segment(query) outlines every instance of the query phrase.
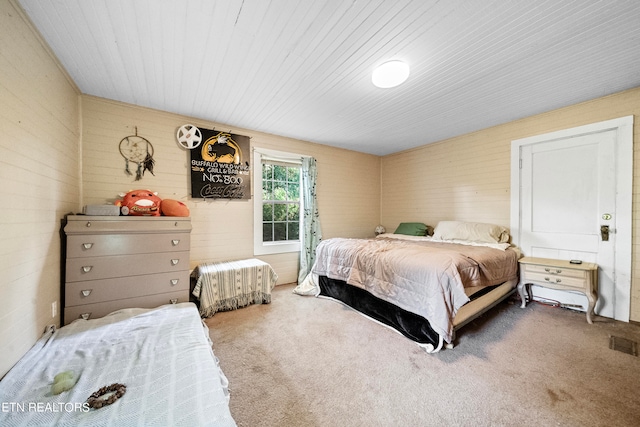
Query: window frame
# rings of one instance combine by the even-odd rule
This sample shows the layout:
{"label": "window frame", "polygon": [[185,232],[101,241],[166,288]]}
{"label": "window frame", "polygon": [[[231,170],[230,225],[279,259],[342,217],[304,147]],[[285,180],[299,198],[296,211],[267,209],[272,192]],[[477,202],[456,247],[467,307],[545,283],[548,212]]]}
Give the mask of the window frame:
{"label": "window frame", "polygon": [[[254,255],[263,255],[287,253],[300,251],[301,243],[300,239],[293,241],[283,241],[263,242],[263,217],[262,170],[263,160],[272,161],[278,163],[290,164],[293,166],[302,166],[302,155],[291,153],[272,150],[254,148],[253,186],[254,214]],[[303,219],[302,180],[300,180],[300,209],[299,236],[302,236],[303,226]]]}

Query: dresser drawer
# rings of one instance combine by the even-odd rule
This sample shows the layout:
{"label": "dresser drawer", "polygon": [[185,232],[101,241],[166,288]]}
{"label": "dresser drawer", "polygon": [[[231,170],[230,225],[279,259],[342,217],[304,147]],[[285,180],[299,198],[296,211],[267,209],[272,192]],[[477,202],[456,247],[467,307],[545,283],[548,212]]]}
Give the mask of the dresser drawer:
{"label": "dresser drawer", "polygon": [[114,278],[67,283],[65,287],[65,303],[66,307],[137,297],[146,295],[179,291],[189,292],[189,269],[177,272],[125,277],[114,279]]}
{"label": "dresser drawer", "polygon": [[75,258],[66,258],[66,282],[88,281],[109,278],[142,275],[166,272],[176,272],[189,268],[189,251],[176,252],[124,255],[97,257]]}
{"label": "dresser drawer", "polygon": [[148,234],[102,234],[72,235],[67,237],[67,258],[87,257],[130,254],[184,251],[190,249],[190,233],[176,232],[174,233]]}
{"label": "dresser drawer", "polygon": [[189,302],[188,290],[174,292],[150,295],[142,297],[123,299],[99,303],[82,305],[69,307],[65,307],[64,312],[64,321],[65,325],[77,319],[83,318],[84,315],[89,319],[102,317],[114,311],[127,308],[154,308],[165,304],[176,303]]}
{"label": "dresser drawer", "polygon": [[521,280],[536,283],[541,283],[547,286],[551,287],[555,286],[568,287],[584,290],[587,286],[587,282],[585,277],[580,278],[555,274],[542,273],[525,271]]}
{"label": "dresser drawer", "polygon": [[179,231],[190,233],[191,229],[190,217],[142,217],[128,216],[124,217],[112,216],[88,216],[76,215],[67,217],[67,222],[64,229],[67,236],[78,234],[145,234],[149,233],[153,234]]}

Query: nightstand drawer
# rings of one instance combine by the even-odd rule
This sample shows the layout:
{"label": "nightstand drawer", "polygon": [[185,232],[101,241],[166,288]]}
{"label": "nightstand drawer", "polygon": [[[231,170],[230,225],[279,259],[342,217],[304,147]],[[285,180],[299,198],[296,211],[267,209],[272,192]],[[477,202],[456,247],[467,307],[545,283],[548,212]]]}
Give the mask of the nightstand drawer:
{"label": "nightstand drawer", "polygon": [[533,272],[525,271],[522,280],[525,281],[530,281],[534,283],[538,283],[547,284],[551,286],[573,287],[581,290],[586,289],[587,283],[583,273],[581,277],[574,277],[563,275],[544,273]]}
{"label": "nightstand drawer", "polygon": [[524,270],[527,273],[537,273],[545,275],[553,275],[555,276],[560,275],[564,277],[571,277],[584,279],[586,276],[586,272],[583,270],[569,269],[560,267],[552,266],[541,265],[531,264],[526,264]]}

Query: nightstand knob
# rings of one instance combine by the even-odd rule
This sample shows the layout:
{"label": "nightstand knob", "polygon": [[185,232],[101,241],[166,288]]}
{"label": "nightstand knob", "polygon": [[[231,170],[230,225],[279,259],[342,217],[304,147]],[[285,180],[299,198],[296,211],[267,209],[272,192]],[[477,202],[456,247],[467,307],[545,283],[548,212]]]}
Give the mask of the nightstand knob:
{"label": "nightstand knob", "polygon": [[91,313],[84,313],[80,315],[80,319],[81,318],[84,320],[89,320],[91,316]]}
{"label": "nightstand knob", "polygon": [[172,279],[170,280],[171,286],[174,286],[178,284],[179,280],[180,279]]}
{"label": "nightstand knob", "polygon": [[92,266],[83,266],[82,268],[82,272],[85,273],[87,273],[91,271],[92,270]]}
{"label": "nightstand knob", "polygon": [[87,250],[92,248],[93,244],[94,243],[83,243],[83,245],[82,245],[84,249],[88,249]]}
{"label": "nightstand knob", "polygon": [[175,266],[176,265],[179,263],[179,259],[171,259],[171,264]]}
{"label": "nightstand knob", "polygon": [[175,246],[177,246],[179,244],[180,240],[174,239],[172,241],[172,245]]}
{"label": "nightstand knob", "polygon": [[81,292],[83,296],[83,297],[87,297],[91,294],[92,290],[93,289],[85,289],[87,290],[82,290]]}
{"label": "nightstand knob", "polygon": [[172,304],[176,304],[178,301],[178,299],[170,299],[170,303]]}

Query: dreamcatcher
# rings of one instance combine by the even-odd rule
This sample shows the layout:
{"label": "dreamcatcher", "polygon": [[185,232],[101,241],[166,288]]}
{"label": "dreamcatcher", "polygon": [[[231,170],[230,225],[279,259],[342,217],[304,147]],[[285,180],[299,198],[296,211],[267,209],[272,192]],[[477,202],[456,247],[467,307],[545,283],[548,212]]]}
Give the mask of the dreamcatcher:
{"label": "dreamcatcher", "polygon": [[139,181],[147,170],[153,175],[155,176],[153,169],[155,162],[153,158],[154,150],[152,145],[147,139],[137,135],[137,126],[135,129],[135,135],[128,136],[122,139],[119,144],[119,149],[121,154],[125,159],[126,164],[125,169],[125,173],[130,176],[132,175],[130,168],[130,162],[137,164],[135,181]]}

